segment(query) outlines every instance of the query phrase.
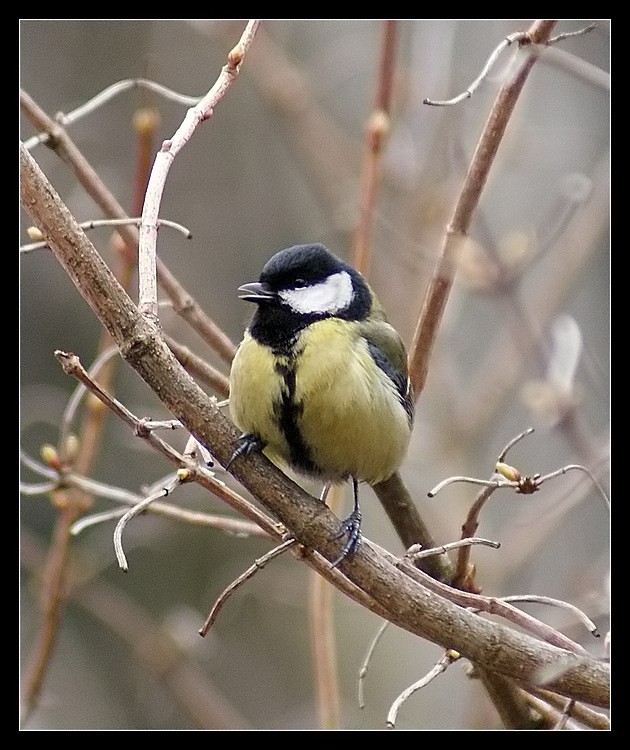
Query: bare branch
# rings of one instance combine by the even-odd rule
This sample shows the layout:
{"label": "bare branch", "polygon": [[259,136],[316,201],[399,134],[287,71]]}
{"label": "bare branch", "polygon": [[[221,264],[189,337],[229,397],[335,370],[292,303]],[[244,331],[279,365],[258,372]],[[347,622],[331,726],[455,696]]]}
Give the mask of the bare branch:
{"label": "bare branch", "polygon": [[470,98],[488,74],[490,70],[497,60],[503,50],[510,46],[515,42],[520,42],[526,40],[528,36],[527,32],[515,32],[507,37],[497,46],[488,59],[482,71],[472,84],[461,94],[448,100],[435,100],[427,98],[423,99],[424,104],[436,106],[447,106],[456,104],[467,98]]}
{"label": "bare branch", "polygon": [[[423,101],[424,104],[436,106],[448,106],[456,104],[466,99],[471,97],[486,77],[498,59],[501,53],[515,42],[522,44],[530,44],[531,40],[530,36],[530,32],[516,32],[506,37],[495,49],[491,54],[480,74],[466,90],[461,94],[449,100],[433,100],[426,97]],[[592,24],[582,29],[574,32],[564,33],[549,39],[543,44],[546,46],[552,45],[558,42],[571,37],[582,35],[596,28],[597,24]]]}
{"label": "bare branch", "polygon": [[205,96],[187,112],[186,116],[172,138],[165,140],[155,159],[146,190],[139,236],[138,264],[139,280],[139,312],[157,320],[157,288],[156,255],[157,232],[161,199],[170,167],[179,152],[191,138],[198,125],[212,116],[214,109],[222,99],[238,75],[240,66],[261,22],[257,20],[249,20],[239,42],[229,54],[227,63],[223,68],[215,84]]}
{"label": "bare branch", "polygon": [[266,564],[270,561],[298,544],[295,539],[291,538],[286,540],[258,559],[242,574],[225,589],[214,604],[202,627],[198,633],[204,638],[215,621],[220,610],[231,595],[256,573],[264,568]]}
{"label": "bare branch", "polygon": [[[263,536],[269,536],[260,526],[252,521],[189,510],[175,505],[155,501],[147,507],[146,511],[178,521],[217,529],[238,537]],[[145,498],[128,490],[105,484],[89,478],[70,473],[64,475],[63,480],[64,484],[84,490],[94,496],[131,506],[135,506]],[[85,528],[99,522],[106,520],[105,514],[92,514],[81,519],[72,526],[71,533],[76,536]],[[122,515],[127,511],[119,508],[116,512]]]}
{"label": "bare branch", "polygon": [[569,32],[562,33],[551,38],[546,41],[546,46],[550,46],[566,39],[574,37],[583,35],[597,28],[598,23],[593,23],[577,31]]}
{"label": "bare branch", "polygon": [[413,562],[424,557],[437,554],[444,554],[453,549],[457,549],[466,546],[478,544],[484,546],[489,546],[497,549],[502,545],[498,542],[482,538],[468,537],[457,541],[445,544],[435,548],[427,549],[414,549],[419,545],[414,545],[407,550],[405,556]]}
{"label": "bare branch", "polygon": [[[536,60],[536,54],[527,58],[514,76],[503,85],[496,98],[479,140],[465,179],[462,185],[445,234],[436,267],[426,295],[409,354],[410,374],[416,399],[423,390],[434,343],[454,278],[456,258],[463,239],[467,234],[504,133],[522,89]],[[541,20],[534,22],[526,34],[532,44],[541,44],[547,40],[556,22],[552,20]]]}
{"label": "bare branch", "polygon": [[579,608],[567,602],[549,597],[534,595],[510,595],[501,597],[501,601],[508,602],[532,602],[554,606],[567,609],[576,615],[582,623],[593,636],[600,637],[597,627]]}
{"label": "bare branch", "polygon": [[[140,226],[142,218],[129,218],[127,219],[113,219],[93,220],[80,223],[79,226],[84,230],[90,230],[96,228],[107,226],[118,226],[131,225]],[[164,219],[158,219],[158,229],[162,226],[172,228],[185,235],[187,239],[192,239],[192,233],[184,226],[176,222]],[[20,247],[20,253],[26,253],[34,250],[46,248],[48,244],[44,241],[40,240]]]}
{"label": "bare branch", "polygon": [[98,386],[84,369],[75,355],[57,351],[55,354],[67,373],[72,375],[83,383],[118,416],[133,429],[135,434],[144,439],[154,448],[168,459],[179,467],[184,466],[190,475],[191,480],[196,481],[243,514],[260,525],[268,533],[274,535],[278,533],[278,527],[266,515],[262,513],[254,506],[214,477],[211,473],[187,460],[167,443],[158,438],[151,429],[147,429],[143,421],[134,416],[130,411]]}
{"label": "bare branch", "polygon": [[525,437],[533,433],[535,428],[530,427],[509,441],[508,443],[500,453],[498,457],[498,462],[503,462],[509,450],[518,442]]}
{"label": "bare branch", "polygon": [[358,684],[358,703],[360,708],[364,708],[365,704],[364,697],[364,684],[370,662],[377,645],[390,623],[387,620],[382,623],[370,645],[359,673]]}
{"label": "bare branch", "polygon": [[155,500],[159,498],[168,496],[182,481],[177,474],[168,486],[166,486],[157,492],[151,494],[135,505],[124,514],[116,526],[114,533],[114,547],[119,566],[124,572],[128,571],[128,567],[127,560],[122,545],[122,533],[128,522],[146,509]]}
{"label": "bare branch", "polygon": [[403,704],[413,693],[429,684],[434,679],[441,674],[455,661],[459,659],[461,655],[458,652],[448,649],[443,656],[425,676],[406,689],[399,695],[390,708],[387,718],[387,727],[391,729],[395,727],[396,718],[400,709]]}
{"label": "bare branch", "polygon": [[[201,98],[181,94],[153,81],[140,78],[134,78],[116,82],[68,114],[58,113],[55,120],[62,126],[68,126],[96,110],[121,93],[138,88],[145,88],[167,99],[190,107],[196,105]],[[25,148],[30,150],[39,143],[46,143],[51,137],[49,132],[43,132],[24,142]]]}
{"label": "bare branch", "polygon": [[539,485],[548,480],[567,473],[568,471],[577,470],[586,474],[591,480],[606,504],[610,509],[610,501],[602,486],[592,472],[584,466],[575,464],[571,464],[560,468],[560,469],[538,478],[538,483]]}
{"label": "bare branch", "polygon": [[[51,135],[50,145],[62,160],[69,165],[82,185],[90,196],[107,216],[113,218],[128,218],[121,205],[107,189],[97,174],[61,126],[52,121],[48,116],[25,92],[20,91],[20,102],[22,108],[33,124]],[[160,285],[173,301],[173,308],[177,314],[181,316],[225,362],[231,362],[236,348],[234,344],[224,332],[209,318],[190,294],[183,287],[159,257],[156,259],[158,279]],[[118,227],[118,232],[128,250],[135,255],[138,245],[138,231],[133,227],[125,224]]]}

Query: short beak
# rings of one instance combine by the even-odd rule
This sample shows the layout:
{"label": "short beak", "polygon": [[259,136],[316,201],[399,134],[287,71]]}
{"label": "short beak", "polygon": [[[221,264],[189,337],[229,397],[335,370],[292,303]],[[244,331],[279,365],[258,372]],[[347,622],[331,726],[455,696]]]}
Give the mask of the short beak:
{"label": "short beak", "polygon": [[239,298],[250,302],[261,303],[274,301],[277,297],[276,293],[269,289],[269,288],[266,284],[259,282],[253,282],[242,285],[238,288]]}

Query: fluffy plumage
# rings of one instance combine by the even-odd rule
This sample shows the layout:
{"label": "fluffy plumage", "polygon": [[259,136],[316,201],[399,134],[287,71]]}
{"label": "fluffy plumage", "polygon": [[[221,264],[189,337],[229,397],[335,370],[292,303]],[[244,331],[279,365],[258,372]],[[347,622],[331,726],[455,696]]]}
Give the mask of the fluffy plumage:
{"label": "fluffy plumage", "polygon": [[298,472],[330,483],[352,478],[355,488],[355,509],[342,525],[340,533],[349,537],[335,565],[356,549],[360,539],[360,515],[356,487],[358,481],[373,484],[385,480],[398,469],[406,453],[413,422],[413,400],[407,375],[406,352],[397,331],[388,323],[378,301],[362,276],[319,244],[295,246],[276,253],[265,265],[258,281],[239,287],[240,297],[258,306],[235,356],[230,375],[230,408],[233,421],[244,432],[231,460],[260,448],[275,462],[284,462]]}

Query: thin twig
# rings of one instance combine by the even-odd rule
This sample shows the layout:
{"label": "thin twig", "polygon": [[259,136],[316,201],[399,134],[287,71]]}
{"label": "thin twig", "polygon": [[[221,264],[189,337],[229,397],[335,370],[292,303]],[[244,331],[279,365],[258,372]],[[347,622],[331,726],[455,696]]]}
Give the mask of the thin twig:
{"label": "thin twig", "polygon": [[85,529],[98,524],[109,521],[115,518],[119,518],[127,512],[123,507],[111,510],[92,514],[84,517],[72,525],[70,532],[74,537],[81,533]]}
{"label": "thin twig", "polygon": [[57,487],[58,483],[56,480],[50,480],[47,482],[38,484],[22,483],[19,484],[19,489],[20,493],[26,496],[35,496],[48,493],[52,491]]}
{"label": "thin twig", "polygon": [[209,91],[199,102],[189,109],[183,121],[171,138],[164,141],[155,159],[146,190],[139,233],[138,265],[139,295],[139,312],[157,320],[158,311],[157,298],[156,250],[159,213],[162,195],[170,168],[180,150],[187,144],[199,124],[212,117],[215,108],[223,98],[238,75],[242,61],[254,38],[261,20],[250,20],[236,45],[228,55],[228,60],[215,83]]}
{"label": "thin twig", "polygon": [[[135,218],[131,218],[125,219],[114,219],[92,220],[78,224],[84,231],[106,226],[113,226],[134,225],[139,227],[142,221],[141,217]],[[176,222],[164,219],[158,219],[158,229],[162,226],[172,228],[185,235],[186,239],[192,239],[192,233],[184,226]],[[20,246],[20,253],[26,253],[34,250],[46,248],[48,246],[47,241],[41,240]]]}
{"label": "thin twig", "polygon": [[[490,70],[496,62],[501,53],[515,42],[526,44],[530,44],[530,32],[516,32],[509,35],[497,46],[488,59],[482,71],[472,84],[461,94],[448,100],[433,100],[426,97],[423,101],[424,104],[436,106],[448,106],[456,104],[472,96],[472,95],[487,76]],[[594,23],[578,31],[564,33],[551,38],[544,42],[544,46],[549,46],[571,37],[582,35],[596,28],[597,24]]]}
{"label": "thin twig", "polygon": [[[181,94],[153,81],[140,78],[120,80],[109,86],[94,97],[67,114],[60,113],[55,117],[60,126],[68,126],[99,108],[119,94],[135,88],[145,88],[167,99],[190,107],[195,105],[201,98]],[[28,151],[40,143],[46,143],[51,137],[51,132],[43,132],[23,142]]]}
{"label": "thin twig", "polygon": [[264,568],[266,564],[276,557],[298,544],[295,539],[291,538],[284,541],[279,545],[268,552],[260,558],[256,559],[252,565],[226,588],[218,598],[212,608],[199,632],[202,637],[205,637],[215,621],[220,610],[231,595],[256,573]]}
{"label": "thin twig", "polygon": [[592,472],[587,467],[576,464],[570,464],[546,475],[539,477],[537,481],[539,485],[558,476],[563,475],[572,470],[577,470],[586,474],[591,480],[606,504],[610,509],[610,500],[602,486]]}
{"label": "thin twig", "polygon": [[525,430],[510,440],[500,453],[498,457],[498,462],[503,462],[505,459],[507,454],[511,449],[515,445],[521,440],[534,432],[534,428],[530,427]]}
{"label": "thin twig", "polygon": [[468,483],[482,486],[493,489],[497,489],[503,487],[517,487],[516,483],[504,479],[490,480],[485,480],[477,478],[465,476],[453,476],[439,482],[440,483],[426,493],[429,498],[434,498],[439,492],[447,486],[454,483]]}
{"label": "thin twig", "polygon": [[133,428],[136,434],[143,437],[168,458],[172,459],[179,455],[172,447],[160,439],[149,430],[142,430],[142,421],[137,418],[122,404],[99,385],[82,366],[78,357],[72,353],[56,350],[54,354],[66,373],[76,378],[113,412],[129,426]]}
{"label": "thin twig", "polygon": [[382,637],[385,631],[390,624],[386,619],[379,628],[369,647],[362,666],[359,673],[358,682],[358,700],[359,708],[363,709],[365,705],[364,696],[364,683],[372,657],[378,643]]}
{"label": "thin twig", "polygon": [[[447,227],[434,273],[428,288],[415,332],[409,356],[411,378],[416,400],[423,390],[433,347],[454,279],[456,260],[461,243],[466,236],[500,144],[517,101],[536,59],[536,55],[529,55],[513,78],[503,85],[496,98],[481,135]],[[527,30],[528,39],[534,44],[545,43],[557,22],[552,20],[538,20]]]}
{"label": "thin twig", "polygon": [[[571,710],[571,715],[575,720],[580,722],[593,729],[602,730],[610,730],[610,720],[606,715],[599,713],[577,701]],[[533,686],[527,686],[523,688],[525,692],[537,697],[542,701],[550,704],[561,711],[566,703],[566,699],[550,691]]]}
{"label": "thin twig", "polygon": [[597,627],[584,612],[574,605],[564,601],[545,596],[533,595],[510,595],[501,597],[501,601],[506,602],[530,602],[549,605],[567,609],[577,616],[577,617],[591,634],[595,637],[600,637]]}
{"label": "thin twig", "polygon": [[583,35],[597,28],[598,24],[597,23],[593,23],[581,29],[575,31],[569,32],[565,32],[550,38],[545,43],[546,46],[550,46],[566,39],[569,38]]}
{"label": "thin twig", "polygon": [[452,663],[460,658],[460,654],[452,650],[447,650],[443,656],[425,676],[404,690],[396,699],[390,708],[387,717],[387,728],[394,729],[398,713],[403,704],[413,693],[429,684],[434,679],[445,671]]}
{"label": "thin twig", "polygon": [[36,473],[42,476],[44,476],[50,479],[56,479],[58,476],[58,472],[48,466],[45,466],[28,455],[28,454],[21,450],[20,453],[20,459],[22,463]]}
{"label": "thin twig", "polygon": [[461,94],[448,100],[435,100],[427,98],[423,99],[424,104],[435,106],[447,106],[456,104],[467,98],[470,98],[488,74],[490,70],[497,60],[503,50],[510,46],[515,42],[520,42],[526,40],[528,36],[528,32],[515,32],[504,39],[495,49],[491,54],[480,74],[466,90]]}
{"label": "thin twig", "polygon": [[[155,501],[145,510],[149,512],[187,523],[215,528],[238,537],[263,536],[268,536],[268,532],[264,531],[259,525],[253,522],[239,518],[234,518],[196,511],[192,511],[181,507]],[[143,500],[141,496],[128,490],[105,484],[92,479],[70,473],[65,475],[63,481],[69,486],[75,486],[95,496],[130,506],[134,506]],[[86,527],[99,521],[91,520],[102,514],[95,514],[83,518],[72,526],[71,533],[75,536]],[[122,509],[119,514],[123,515],[126,511]]]}
{"label": "thin twig", "polygon": [[414,545],[408,549],[405,556],[413,562],[424,557],[437,554],[444,554],[451,550],[472,545],[477,545],[488,546],[497,549],[501,546],[499,542],[477,537],[468,537],[466,538],[429,549],[415,549],[419,545]]}
{"label": "thin twig", "polygon": [[[59,444],[64,446],[70,431],[79,405],[83,397],[88,391],[88,386],[80,381],[67,403],[63,413],[61,423]],[[101,352],[88,371],[89,380],[93,380],[98,376],[100,370],[110,358],[118,353],[118,349],[115,345],[110,347]]]}
{"label": "thin twig", "polygon": [[155,500],[161,497],[165,497],[172,493],[173,490],[183,482],[177,474],[172,480],[169,486],[165,486],[158,491],[149,495],[126,512],[118,522],[114,531],[114,547],[119,567],[126,572],[128,571],[128,565],[122,544],[122,533],[128,522],[145,510]]}
{"label": "thin twig", "polygon": [[366,126],[359,206],[359,222],[354,235],[353,264],[365,277],[369,276],[371,251],[370,237],[381,174],[382,154],[390,128],[390,110],[395,68],[394,63],[398,29],[398,22],[394,20],[384,20],[382,28],[381,46],[377,88],[374,105]]}

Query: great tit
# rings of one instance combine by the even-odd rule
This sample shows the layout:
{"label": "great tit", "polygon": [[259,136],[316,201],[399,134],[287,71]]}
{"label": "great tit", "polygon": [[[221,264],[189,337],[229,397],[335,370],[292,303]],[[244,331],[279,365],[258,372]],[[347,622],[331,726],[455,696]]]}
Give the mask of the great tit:
{"label": "great tit", "polygon": [[353,512],[343,521],[335,538],[348,537],[333,567],[355,552],[360,543],[361,513],[358,500],[358,482],[375,484],[388,478],[398,469],[405,456],[413,426],[414,400],[408,375],[406,350],[397,331],[388,323],[380,303],[361,274],[319,244],[303,244],[280,250],[265,263],[258,282],[246,283],[238,288],[239,298],[258,305],[231,365],[229,403],[232,420],[243,432],[229,462],[255,451],[263,451],[272,461],[287,464],[298,473],[330,483],[353,480],[354,502]]}

